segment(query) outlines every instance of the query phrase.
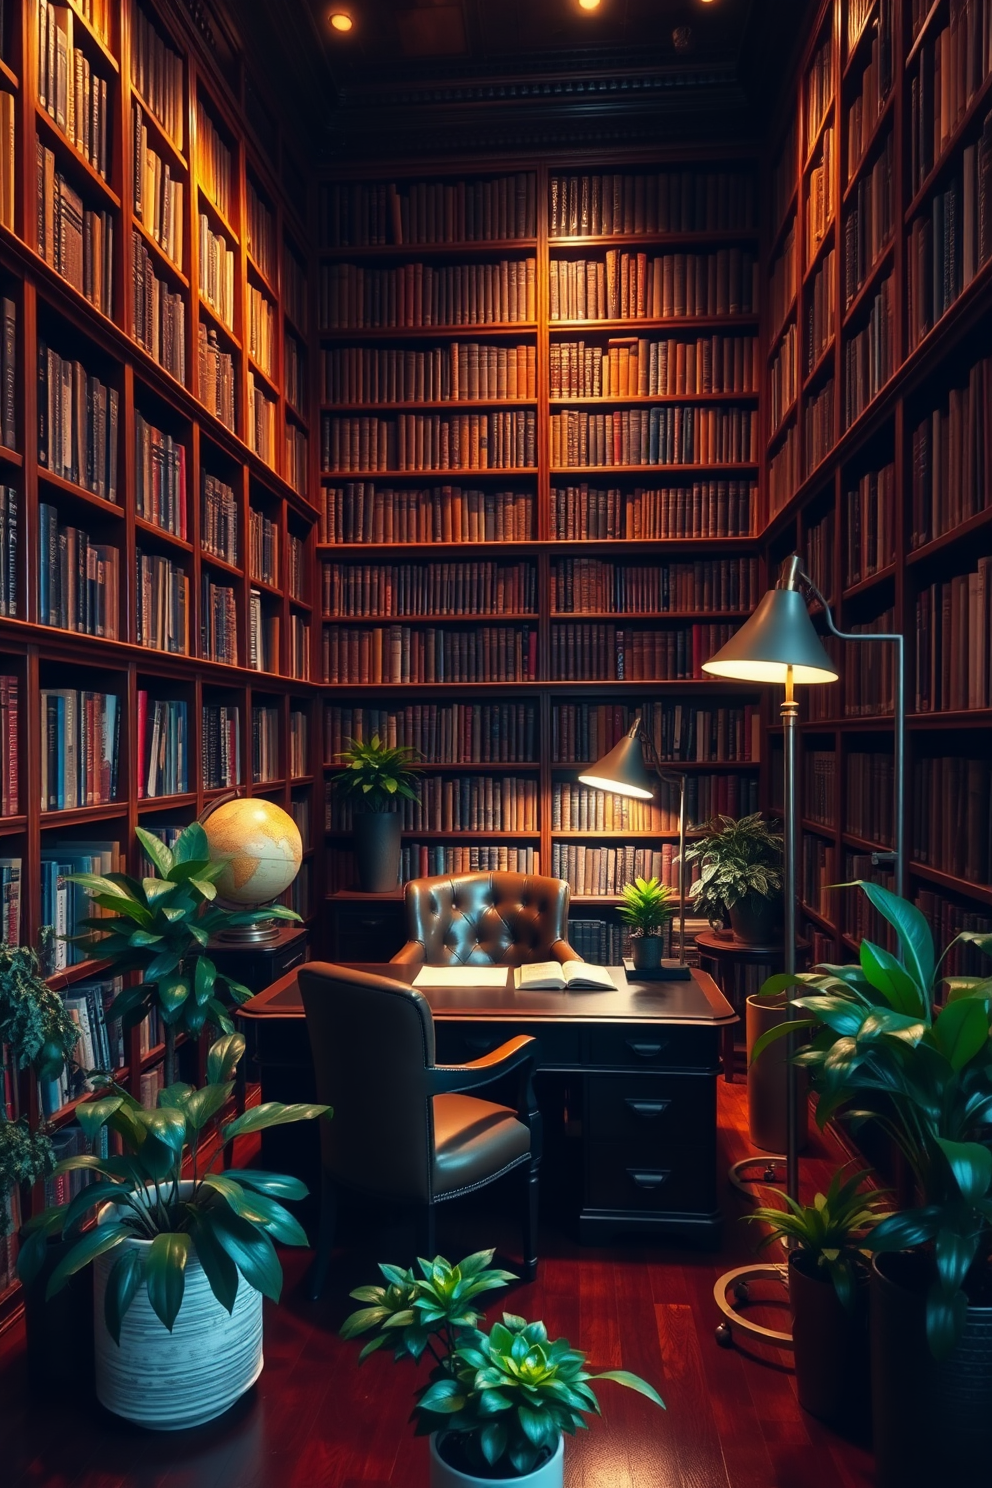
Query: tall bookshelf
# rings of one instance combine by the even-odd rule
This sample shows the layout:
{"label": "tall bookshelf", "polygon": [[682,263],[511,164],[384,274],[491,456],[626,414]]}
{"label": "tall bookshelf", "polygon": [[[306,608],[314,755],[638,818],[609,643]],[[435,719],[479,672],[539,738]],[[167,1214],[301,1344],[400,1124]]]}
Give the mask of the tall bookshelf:
{"label": "tall bookshelf", "polygon": [[[316,841],[322,821],[320,710],[311,654],[317,486],[309,469],[309,176],[296,162],[296,143],[273,119],[242,57],[222,68],[184,8],[151,0],[58,7],[22,0],[6,6],[0,91],[14,98],[13,216],[1,214],[5,421],[0,446],[5,584],[0,592],[0,698],[5,796],[0,824],[0,859],[20,867],[20,912],[16,922],[6,890],[4,933],[13,941],[37,945],[53,905],[45,890],[57,867],[87,854],[140,873],[135,827],[174,833],[230,787],[274,801],[296,817],[306,848],[303,872],[287,899],[313,924],[323,884]],[[137,1029],[123,1038],[118,1076],[137,1095],[162,1065],[161,1030]],[[49,729],[67,736],[66,709],[78,711],[80,791],[55,777]],[[209,330],[209,348],[230,358],[229,420],[209,406],[199,327]],[[71,964],[54,969],[51,983],[69,997],[100,968]],[[39,1092],[27,1078],[8,1091],[11,1106],[37,1114]],[[60,52],[78,89],[71,103],[55,85]],[[59,1133],[70,1127],[78,1095],[50,1118]],[[210,171],[222,145],[225,188],[218,192]],[[0,1318],[16,1305],[16,1287],[0,1295]],[[264,517],[264,568],[252,539]],[[253,386],[266,405],[258,417],[250,396]],[[193,1073],[197,1053],[182,1055]]]}
{"label": "tall bookshelf", "polygon": [[[800,275],[795,318],[801,347],[797,395],[784,423],[796,431],[792,478],[771,479],[766,537],[770,571],[797,546],[846,629],[897,629],[906,636],[908,893],[928,915],[942,944],[958,929],[992,926],[988,733],[990,723],[988,569],[992,546],[992,220],[979,201],[979,170],[992,166],[992,20],[987,6],[944,0],[844,0],[817,13],[773,147],[766,263],[771,277],[790,224],[807,241],[810,160],[808,123],[823,58],[833,82],[822,127],[837,134],[828,234],[819,261],[836,248],[826,294],[817,294],[809,270]],[[803,918],[817,958],[850,957],[861,934],[885,935],[854,901],[824,885],[888,872],[871,864],[871,853],[892,846],[892,665],[873,648],[847,646],[837,653],[842,682],[807,695],[803,720]],[[827,384],[835,388],[828,438],[811,445],[809,410]],[[826,305],[825,341],[810,369],[802,329]],[[772,417],[767,428],[771,464],[787,436]],[[783,333],[773,325],[768,355],[772,363]]]}
{"label": "tall bookshelf", "polygon": [[[643,711],[662,758],[688,774],[691,820],[756,807],[763,766],[757,693],[704,680],[699,666],[756,603],[765,577],[758,544],[760,471],[758,407],[763,388],[755,165],[743,151],[522,161],[337,176],[322,185],[320,215],[321,479],[325,497],[320,539],[323,642],[319,674],[334,688],[325,708],[325,769],[350,733],[378,732],[426,751],[424,805],[405,811],[402,875],[514,865],[559,874],[572,882],[572,916],[591,946],[617,946],[617,890],[635,868],[675,883],[676,792],[649,810],[580,788],[576,778]],[[328,792],[328,893],[370,908],[355,892],[346,809]],[[454,420],[469,432],[456,446]],[[485,447],[471,421],[484,420]]]}

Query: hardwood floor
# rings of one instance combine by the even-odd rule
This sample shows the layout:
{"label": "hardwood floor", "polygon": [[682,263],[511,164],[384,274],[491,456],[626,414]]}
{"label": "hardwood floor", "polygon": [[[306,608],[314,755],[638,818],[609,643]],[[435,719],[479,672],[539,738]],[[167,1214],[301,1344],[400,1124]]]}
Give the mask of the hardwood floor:
{"label": "hardwood floor", "polygon": [[[665,1414],[616,1385],[601,1386],[602,1420],[566,1443],[566,1488],[868,1488],[873,1479],[870,1452],[836,1436],[799,1409],[787,1356],[763,1347],[723,1350],[716,1343],[712,1285],[719,1273],[753,1254],[754,1228],[735,1221],[746,1205],[727,1186],[725,1248],[720,1255],[622,1245],[606,1249],[581,1249],[552,1218],[544,1227],[539,1279],[508,1294],[508,1308],[545,1320],[553,1336],[564,1334],[589,1354],[591,1368],[627,1367],[656,1383],[668,1406]],[[117,1421],[94,1403],[87,1360],[79,1360],[78,1386],[46,1397],[32,1393],[25,1379],[23,1329],[13,1329],[0,1343],[0,1479],[7,1488],[427,1488],[427,1443],[413,1437],[408,1417],[417,1372],[379,1353],[357,1368],[357,1345],[342,1343],[336,1330],[349,1307],[348,1287],[374,1278],[369,1256],[401,1261],[411,1244],[405,1225],[379,1221],[374,1232],[353,1227],[348,1247],[336,1259],[332,1281],[319,1305],[308,1302],[302,1284],[308,1256],[285,1252],[286,1286],[281,1307],[266,1306],[265,1369],[257,1387],[221,1420],[187,1433],[152,1435]],[[492,1200],[442,1217],[437,1247],[453,1259],[493,1238],[512,1256],[517,1242],[513,1216]],[[727,1164],[748,1153],[745,1085],[718,1084],[722,1159]],[[802,1166],[805,1185],[820,1187],[844,1155],[815,1136]]]}

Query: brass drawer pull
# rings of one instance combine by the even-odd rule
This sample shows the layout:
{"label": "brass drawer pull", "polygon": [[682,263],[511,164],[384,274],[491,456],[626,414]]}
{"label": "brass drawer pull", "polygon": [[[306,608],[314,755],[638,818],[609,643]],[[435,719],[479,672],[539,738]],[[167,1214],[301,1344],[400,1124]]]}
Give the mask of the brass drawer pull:
{"label": "brass drawer pull", "polygon": [[658,1057],[667,1045],[668,1039],[650,1043],[639,1042],[627,1039],[627,1046],[634,1054],[643,1059],[652,1059]]}
{"label": "brass drawer pull", "polygon": [[666,1111],[671,1103],[669,1099],[655,1101],[643,1100],[627,1097],[624,1102],[636,1115],[647,1120],[655,1119]]}
{"label": "brass drawer pull", "polygon": [[626,1169],[629,1175],[636,1186],[642,1189],[652,1190],[660,1187],[666,1182],[669,1175],[668,1171]]}

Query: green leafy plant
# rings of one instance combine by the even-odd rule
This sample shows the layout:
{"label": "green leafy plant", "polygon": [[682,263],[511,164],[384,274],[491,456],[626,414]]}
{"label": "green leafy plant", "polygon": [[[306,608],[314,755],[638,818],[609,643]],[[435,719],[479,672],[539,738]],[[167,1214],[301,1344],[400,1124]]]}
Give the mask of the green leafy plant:
{"label": "green leafy plant", "polygon": [[[812,1037],[794,1058],[805,1067],[818,1098],[817,1121],[821,1127],[835,1114],[856,1125],[870,1119],[878,1123],[902,1151],[916,1182],[920,1205],[881,1220],[865,1241],[871,1251],[921,1250],[931,1261],[933,1278],[927,1299],[927,1336],[934,1357],[946,1357],[961,1334],[970,1291],[977,1295],[992,1282],[992,1038],[992,978],[945,976],[939,970],[954,945],[969,944],[992,956],[992,935],[963,931],[937,960],[928,922],[915,906],[877,884],[860,881],[838,887],[858,887],[896,932],[899,956],[863,939],[859,966],[823,966],[793,978],[785,974],[769,978],[761,992],[773,997],[790,987],[800,988],[792,1003],[802,1014],[771,1029],[756,1042],[751,1058],[758,1058],[772,1041],[791,1032]],[[938,989],[946,995],[938,1006]]]}
{"label": "green leafy plant", "polygon": [[359,809],[372,813],[380,813],[390,810],[399,799],[417,801],[416,779],[418,774],[417,751],[405,746],[387,747],[376,733],[368,742],[349,739],[349,747],[337,756],[344,767],[333,779],[333,784],[345,796],[351,798]]}
{"label": "green leafy plant", "polygon": [[860,1191],[868,1170],[862,1170],[845,1179],[842,1170],[833,1175],[826,1194],[816,1193],[812,1205],[802,1205],[787,1194],[781,1195],[787,1207],[759,1208],[741,1218],[748,1222],[759,1222],[772,1227],[761,1243],[770,1244],[782,1240],[791,1241],[828,1275],[843,1306],[849,1310],[854,1308],[858,1278],[867,1275],[864,1241],[868,1233],[888,1212],[882,1209],[880,1197]]}
{"label": "green leafy plant", "polygon": [[773,830],[759,812],[736,819],[722,815],[715,817],[708,825],[707,834],[686,849],[686,864],[700,862],[700,876],[690,887],[689,894],[698,912],[715,921],[722,919],[724,912],[752,894],[770,900],[782,891],[783,844],[781,834]]}
{"label": "green leafy plant", "polygon": [[[30,1066],[37,1080],[57,1079],[79,1040],[79,1030],[60,998],[41,977],[38,959],[34,951],[26,947],[11,947],[0,943],[0,1044],[9,1048],[15,1068],[24,1069]],[[13,1121],[6,1119],[5,1103],[0,1098],[0,1239],[7,1234],[10,1226],[9,1197],[22,1183],[32,1183],[52,1172],[53,1147],[43,1126],[33,1131],[26,1116]]]}
{"label": "green leafy plant", "polygon": [[281,905],[234,911],[217,902],[215,881],[225,868],[225,860],[211,861],[205,831],[197,822],[185,827],[171,850],[151,833],[138,827],[135,835],[159,875],[138,880],[123,873],[71,875],[105,913],[81,921],[84,934],[69,938],[92,959],[109,962],[116,973],[141,972],[141,981],[124,989],[108,1011],[108,1018],[120,1018],[126,1029],[143,1020],[157,1003],[166,1031],[166,1081],[173,1081],[175,1035],[180,1030],[195,1038],[208,1022],[224,1033],[234,1031],[228,1007],[218,994],[223,992],[236,1005],[252,996],[248,988],[219,972],[205,950],[211,937],[230,927],[253,924],[260,918],[300,919],[297,913]]}
{"label": "green leafy plant", "polygon": [[340,1333],[347,1339],[373,1332],[360,1354],[361,1360],[387,1342],[394,1345],[394,1357],[419,1360],[427,1350],[436,1362],[428,1385],[419,1393],[414,1410],[418,1435],[438,1431],[456,1439],[468,1471],[485,1476],[524,1476],[556,1453],[560,1436],[586,1426],[584,1416],[601,1412],[590,1383],[610,1380],[636,1390],[664,1409],[664,1403],[652,1386],[628,1371],[618,1370],[592,1375],[585,1369],[585,1355],[563,1339],[550,1341],[544,1324],[505,1313],[487,1334],[477,1326],[483,1318],[475,1305],[477,1297],[516,1279],[511,1272],[488,1269],[494,1253],[490,1250],[472,1255],[454,1267],[442,1257],[417,1262],[419,1273],[388,1265],[379,1266],[386,1284],[360,1287],[350,1295],[367,1305],[347,1317]]}
{"label": "green leafy plant", "polygon": [[644,937],[660,931],[673,914],[672,894],[670,889],[653,877],[647,880],[640,878],[623,886],[618,912],[622,921],[631,927],[633,933]]}
{"label": "green leafy plant", "polygon": [[[156,1108],[148,1111],[108,1076],[94,1077],[104,1095],[78,1106],[77,1119],[91,1142],[105,1126],[120,1139],[121,1155],[80,1154],[58,1163],[54,1175],[85,1169],[93,1177],[69,1204],[51,1207],[28,1221],[18,1263],[20,1279],[30,1283],[41,1271],[47,1238],[58,1235],[70,1244],[49,1279],[46,1296],[51,1296],[88,1263],[136,1238],[151,1242],[146,1252],[132,1246],[121,1252],[109,1275],[105,1299],[105,1321],[118,1344],[123,1318],[141,1286],[163,1325],[171,1331],[183,1301],[187,1260],[195,1253],[216,1299],[232,1313],[240,1277],[274,1301],[281,1295],[282,1271],[272,1240],[289,1245],[307,1245],[306,1233],[279,1200],[305,1198],[307,1187],[295,1178],[248,1169],[213,1172],[227,1144],[236,1137],[324,1114],[324,1105],[264,1103],[219,1127],[219,1143],[211,1160],[201,1163],[201,1147],[218,1127],[220,1114],[234,1090],[234,1073],[246,1047],[242,1034],[227,1034],[211,1047],[207,1061],[208,1083],[200,1089],[178,1082],[160,1091]],[[104,1223],[84,1229],[94,1210],[113,1205],[113,1216]],[[180,1190],[184,1163],[193,1185],[188,1195]]]}

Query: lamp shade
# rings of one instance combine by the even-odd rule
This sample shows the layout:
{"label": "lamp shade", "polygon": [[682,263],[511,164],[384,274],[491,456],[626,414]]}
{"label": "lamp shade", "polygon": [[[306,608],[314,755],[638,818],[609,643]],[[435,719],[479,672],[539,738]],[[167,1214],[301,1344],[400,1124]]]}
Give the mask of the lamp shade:
{"label": "lamp shade", "polygon": [[642,748],[638,735],[639,719],[633,729],[610,751],[587,772],[578,777],[581,782],[598,789],[641,800],[651,800],[654,796],[654,783],[644,763]]}
{"label": "lamp shade", "polygon": [[701,664],[704,672],[725,678],[766,683],[785,683],[790,666],[794,683],[814,684],[837,681],[838,673],[813,626],[802,593],[795,589],[777,588],[767,592],[751,616],[729,641],[710,660]]}

